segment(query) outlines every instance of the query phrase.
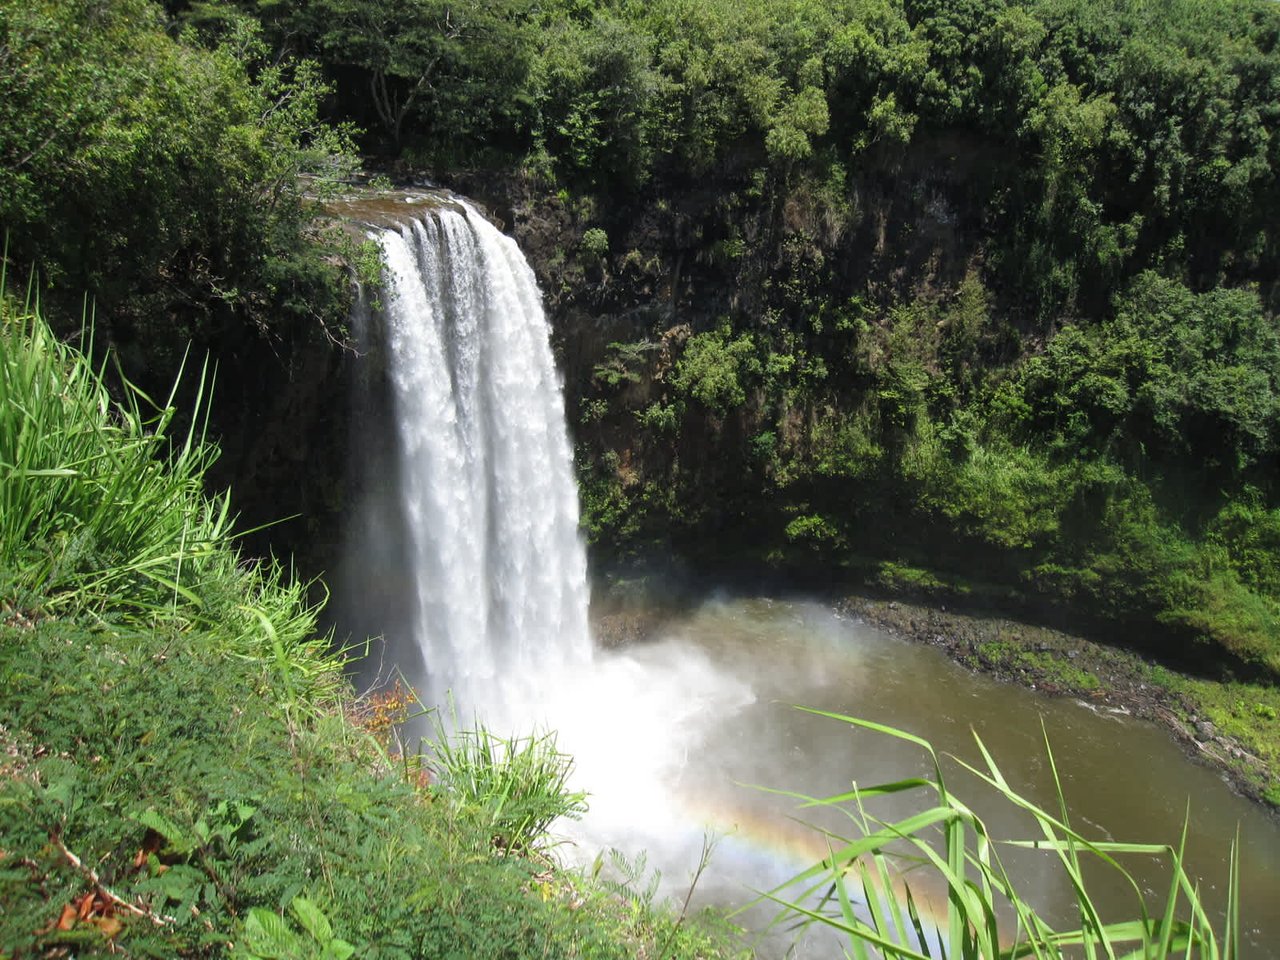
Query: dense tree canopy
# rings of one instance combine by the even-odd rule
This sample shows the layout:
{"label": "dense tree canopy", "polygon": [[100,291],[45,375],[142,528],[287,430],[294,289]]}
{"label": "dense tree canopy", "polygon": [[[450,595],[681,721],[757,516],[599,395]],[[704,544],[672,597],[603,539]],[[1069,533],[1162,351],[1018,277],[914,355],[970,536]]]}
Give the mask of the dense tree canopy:
{"label": "dense tree canopy", "polygon": [[77,305],[86,294],[97,299],[123,336],[130,326],[173,339],[173,332],[155,324],[177,322],[193,334],[199,325],[233,314],[263,326],[282,321],[281,312],[305,316],[335,307],[337,289],[303,235],[308,220],[300,175],[332,176],[345,145],[345,133],[319,118],[323,86],[313,65],[278,61],[261,42],[257,25],[243,20],[230,26],[215,47],[207,48],[171,39],[160,10],[146,0],[44,0],[34,3],[0,2],[0,220],[9,237],[9,258],[20,268],[36,265],[51,284],[54,297]]}
{"label": "dense tree canopy", "polygon": [[622,200],[645,183],[670,184],[712,174],[726,191],[760,180],[786,182],[872,168],[890,171],[906,155],[959,137],[989,145],[986,167],[967,177],[966,189],[990,244],[988,267],[1020,312],[1043,320],[1062,310],[1105,311],[1114,293],[1141,271],[1154,268],[1202,290],[1221,282],[1274,281],[1278,253],[1268,220],[1277,203],[1280,11],[1265,0],[1231,0],[1104,3],[1099,0],[696,0],[556,0],[489,0],[461,5],[435,0],[309,0],[294,5],[252,0],[210,0],[196,5],[170,0],[170,15],[205,26],[246,12],[261,22],[270,43],[283,53],[316,58],[338,91],[330,106],[366,131],[367,147],[436,170],[465,165],[531,165],[575,188]]}

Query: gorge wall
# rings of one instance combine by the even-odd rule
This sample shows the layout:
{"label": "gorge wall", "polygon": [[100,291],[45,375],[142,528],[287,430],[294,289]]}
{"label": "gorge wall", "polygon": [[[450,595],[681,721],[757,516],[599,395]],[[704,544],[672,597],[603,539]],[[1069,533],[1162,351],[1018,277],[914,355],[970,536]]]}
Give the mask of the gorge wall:
{"label": "gorge wall", "polygon": [[[681,563],[712,576],[744,574],[863,586],[1019,608],[1042,617],[1088,609],[1101,627],[1149,633],[1170,649],[1194,651],[1205,638],[1249,668],[1273,669],[1277,578],[1250,544],[1280,535],[1266,465],[1275,461],[1267,413],[1256,422],[1210,389],[1195,399],[1193,384],[1229,376],[1245,354],[1268,365],[1280,354],[1269,324],[1271,290],[1218,287],[1211,277],[1174,282],[1147,272],[1143,258],[1104,285],[1074,280],[1068,297],[1050,309],[1052,280],[1007,227],[1022,214],[1004,206],[1019,163],[980,140],[951,135],[869,155],[858,169],[766,179],[731,164],[696,183],[654,181],[641,190],[574,195],[527,174],[456,174],[449,185],[481,202],[496,223],[517,240],[536,272],[553,329],[595,571],[619,573]],[[302,514],[268,533],[273,550],[293,550],[308,573],[332,569],[340,548],[333,521],[358,492],[331,467],[351,428],[343,408],[355,354],[320,339],[294,354],[291,386],[272,397],[278,429],[251,430],[229,446],[248,520]],[[1220,322],[1237,331],[1215,346],[1195,333]],[[1135,361],[1135,343],[1166,351],[1155,367]],[[1205,577],[1213,554],[1225,556],[1225,574]]]}

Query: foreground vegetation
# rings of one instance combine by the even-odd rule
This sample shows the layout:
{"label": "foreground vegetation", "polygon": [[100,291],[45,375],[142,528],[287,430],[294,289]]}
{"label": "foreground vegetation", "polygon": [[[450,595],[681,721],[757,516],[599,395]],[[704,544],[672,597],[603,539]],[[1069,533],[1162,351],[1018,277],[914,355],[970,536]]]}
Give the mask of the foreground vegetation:
{"label": "foreground vegetation", "polygon": [[567,761],[548,739],[500,741],[481,730],[442,746],[435,759],[395,756],[393,729],[412,703],[401,690],[355,699],[299,585],[285,585],[277,566],[243,561],[236,552],[228,498],[205,496],[201,477],[215,453],[196,428],[172,434],[173,408],[130,390],[126,404],[115,403],[84,355],[57,342],[37,314],[6,301],[0,311],[0,816],[0,957],[106,956],[286,958],[719,956],[726,953],[693,921],[635,908],[557,868],[539,848],[550,822],[583,802],[563,788]]}
{"label": "foreground vegetation", "polygon": [[[830,854],[763,897],[784,907],[777,921],[830,927],[847,940],[849,957],[999,959],[1122,956],[1152,960],[1172,956],[1225,959],[1240,955],[1238,853],[1233,847],[1225,879],[1225,919],[1212,919],[1201,900],[1199,883],[1183,867],[1186,832],[1177,846],[1090,840],[1072,825],[1052,752],[1045,744],[1059,809],[1048,811],[1019,794],[1006,780],[980,738],[974,737],[984,763],[978,767],[956,760],[1005,803],[1026,812],[1037,836],[1015,839],[992,837],[983,821],[947,785],[940,759],[930,744],[909,733],[857,718],[821,713],[827,718],[912,743],[928,756],[929,775],[890,783],[859,786],[844,794],[818,798],[801,796],[805,809],[838,810],[848,819],[850,830],[827,831]],[[1051,858],[1069,882],[1078,928],[1058,931],[1018,893],[1019,885],[1002,861],[1001,853],[1017,849],[1038,851]],[[882,797],[921,796],[923,809],[902,819],[883,819],[872,812]],[[946,912],[923,919],[911,883],[929,886],[946,893]],[[1099,898],[1097,867],[1114,874],[1133,897],[1122,905]],[[1152,891],[1130,871],[1135,860],[1160,862],[1168,887]],[[914,865],[906,884],[896,879]]]}

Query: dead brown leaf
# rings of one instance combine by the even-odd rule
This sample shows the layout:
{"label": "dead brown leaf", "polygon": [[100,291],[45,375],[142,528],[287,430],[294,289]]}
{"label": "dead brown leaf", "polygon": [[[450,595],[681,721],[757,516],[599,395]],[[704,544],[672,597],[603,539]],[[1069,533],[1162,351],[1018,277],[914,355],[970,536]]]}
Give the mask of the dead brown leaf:
{"label": "dead brown leaf", "polygon": [[74,901],[76,908],[76,914],[79,920],[84,921],[94,912],[96,905],[97,895],[96,891],[92,891],[83,895],[76,901]]}
{"label": "dead brown leaf", "polygon": [[152,829],[148,829],[144,837],[142,844],[133,860],[133,866],[135,870],[140,869],[147,861],[150,855],[159,853],[165,843],[162,835]]}
{"label": "dead brown leaf", "polygon": [[96,926],[108,940],[114,939],[123,929],[123,923],[115,916],[90,917],[89,922]]}
{"label": "dead brown leaf", "polygon": [[72,903],[64,906],[61,915],[55,924],[54,929],[65,931],[72,929],[77,921],[78,915],[76,904]]}

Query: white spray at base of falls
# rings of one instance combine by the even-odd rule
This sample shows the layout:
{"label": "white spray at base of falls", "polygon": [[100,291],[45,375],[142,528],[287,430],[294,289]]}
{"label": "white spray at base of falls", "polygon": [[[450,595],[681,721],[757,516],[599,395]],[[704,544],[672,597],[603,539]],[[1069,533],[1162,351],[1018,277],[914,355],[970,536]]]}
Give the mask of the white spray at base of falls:
{"label": "white spray at base of falls", "polygon": [[385,335],[398,443],[399,493],[415,606],[412,629],[429,674],[423,699],[442,704],[448,690],[468,710],[504,700],[503,687],[591,660],[585,551],[578,528],[579,510],[560,387],[549,342],[549,331],[535,277],[515,243],[460,200],[430,210],[399,229],[377,232],[386,267]]}
{"label": "white spray at base of falls", "polygon": [[451,694],[464,727],[475,718],[504,735],[552,730],[577,765],[572,784],[591,793],[591,813],[572,832],[588,858],[603,845],[629,846],[628,838],[654,849],[674,837],[683,861],[696,856],[702,826],[681,814],[671,786],[699,747],[707,718],[728,718],[753,696],[738,678],[718,676],[706,657],[677,643],[593,654],[589,628],[585,550],[578,529],[579,509],[561,393],[536,280],[517,246],[461,200],[427,209],[401,227],[376,231],[385,266],[384,304],[377,318],[365,308],[353,318],[353,332],[364,349],[384,356],[385,397],[361,405],[362,415],[390,418],[395,428],[379,439],[376,423],[357,434],[357,470],[382,472],[364,483],[377,507],[359,516],[347,606],[383,608],[364,612],[372,626],[393,602],[398,609],[387,620],[389,667],[402,669],[427,705],[444,705]]}
{"label": "white spray at base of falls", "polygon": [[[385,415],[394,422],[394,434],[357,452],[359,469],[381,469],[379,508],[357,525],[366,527],[352,563],[360,573],[356,601],[375,606],[395,598],[397,636],[387,650],[428,704],[442,705],[451,693],[464,727],[475,717],[504,735],[553,730],[577,764],[573,786],[591,792],[589,819],[572,830],[586,857],[605,845],[678,846],[680,862],[696,856],[702,826],[681,814],[671,787],[698,747],[707,717],[725,718],[753,698],[738,679],[718,676],[706,657],[679,644],[591,654],[585,552],[578,529],[579,511],[560,388],[535,278],[516,245],[462,201],[426,209],[406,225],[373,234],[383,251],[386,281],[380,331],[365,329],[375,319],[365,311],[352,319],[356,338],[385,355]],[[420,652],[425,678],[410,661]]]}

